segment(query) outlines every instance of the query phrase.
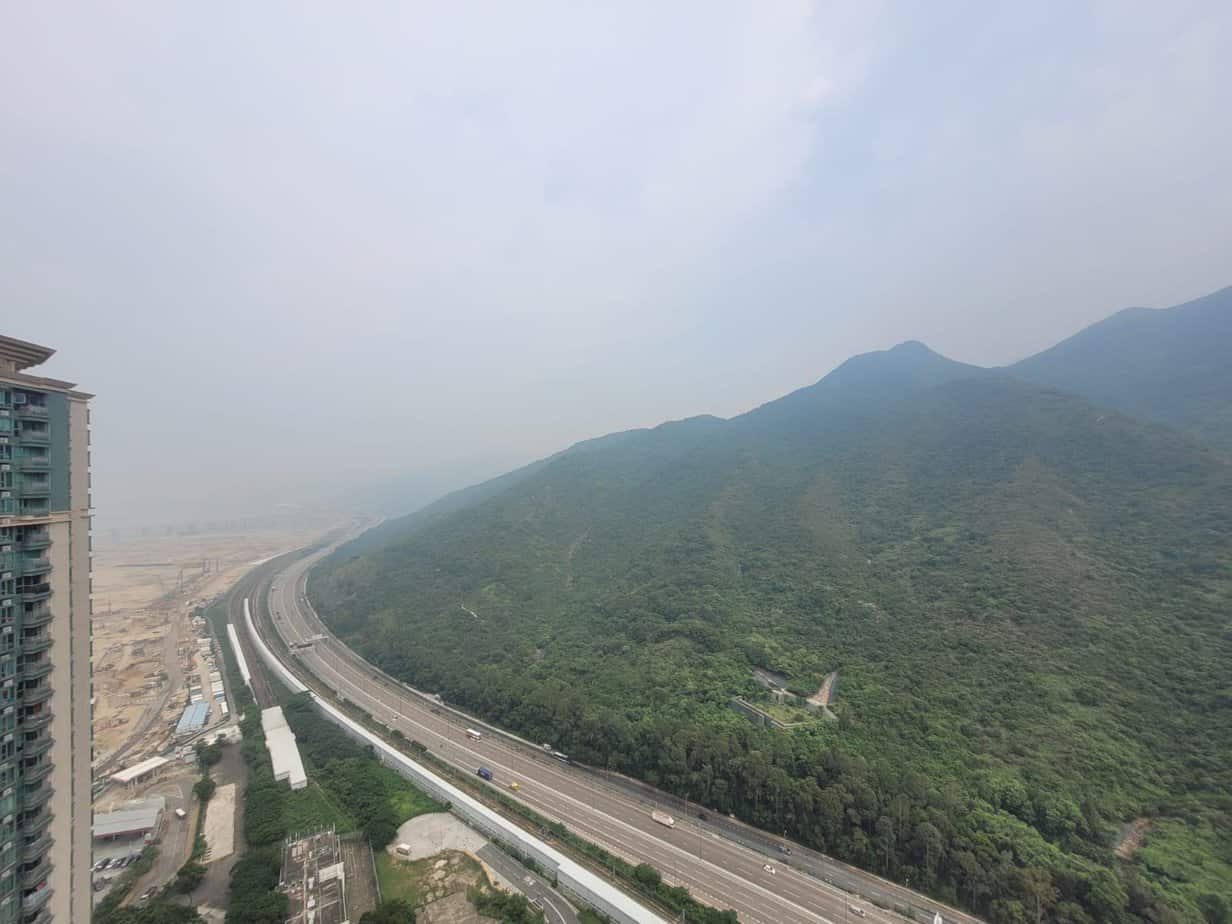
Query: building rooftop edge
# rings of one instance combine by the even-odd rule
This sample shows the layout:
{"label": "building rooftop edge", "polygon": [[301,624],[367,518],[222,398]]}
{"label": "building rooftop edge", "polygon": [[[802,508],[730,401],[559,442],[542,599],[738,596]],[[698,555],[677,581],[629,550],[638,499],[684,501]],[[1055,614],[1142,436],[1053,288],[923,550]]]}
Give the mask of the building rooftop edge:
{"label": "building rooftop edge", "polygon": [[89,400],[95,395],[76,390],[76,383],[17,372],[6,372],[0,369],[0,381],[27,387],[64,392],[73,397]]}
{"label": "building rooftop edge", "polygon": [[49,347],[6,336],[0,335],[0,356],[11,361],[18,370],[43,363],[55,353],[54,349]]}

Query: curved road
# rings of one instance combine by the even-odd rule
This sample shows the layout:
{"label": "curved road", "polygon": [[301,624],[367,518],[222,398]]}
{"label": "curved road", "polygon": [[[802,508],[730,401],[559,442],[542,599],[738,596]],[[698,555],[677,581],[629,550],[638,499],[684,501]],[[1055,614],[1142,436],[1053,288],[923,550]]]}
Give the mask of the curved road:
{"label": "curved road", "polygon": [[[333,637],[313,611],[305,595],[306,573],[316,562],[358,529],[329,547],[292,561],[268,583],[268,606],[275,628],[304,668],[318,680],[389,727],[428,747],[435,756],[472,774],[479,765],[492,769],[495,786],[506,789],[514,780],[520,785],[515,798],[544,816],[564,823],[570,830],[633,863],[648,862],[658,868],[667,882],[684,885],[701,901],[718,908],[731,908],[748,924],[811,924],[861,920],[883,924],[902,924],[907,918],[880,908],[825,881],[859,881],[862,892],[915,909],[918,921],[930,921],[938,909],[946,922],[977,924],[978,919],[942,906],[926,897],[792,844],[793,856],[772,858],[725,837],[691,817],[677,815],[675,828],[665,828],[649,818],[655,805],[633,789],[606,783],[588,772],[562,764],[534,746],[502,734],[485,733],[479,742],[466,737],[465,727],[478,724],[386,676]],[[266,582],[258,580],[248,585],[258,598]],[[788,864],[814,867],[813,876]],[[679,802],[664,794],[663,804]]]}

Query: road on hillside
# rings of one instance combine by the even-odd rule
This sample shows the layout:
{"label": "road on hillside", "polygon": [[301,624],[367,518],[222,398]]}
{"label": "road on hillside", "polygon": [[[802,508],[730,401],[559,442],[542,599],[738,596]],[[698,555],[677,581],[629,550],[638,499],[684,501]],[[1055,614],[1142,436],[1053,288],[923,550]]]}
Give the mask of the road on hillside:
{"label": "road on hillside", "polygon": [[[670,829],[654,822],[649,815],[654,808],[680,804],[673,796],[647,797],[652,791],[612,784],[587,771],[559,762],[536,746],[487,729],[479,742],[467,737],[466,728],[477,723],[388,677],[333,637],[313,611],[305,596],[306,573],[330,548],[290,561],[268,584],[267,606],[275,627],[299,664],[321,682],[386,725],[425,746],[438,758],[471,774],[481,765],[493,771],[493,785],[540,813],[630,862],[648,862],[658,868],[667,882],[686,886],[699,900],[718,908],[731,908],[748,924],[810,924],[862,920],[887,924],[909,920],[826,882],[859,883],[859,891],[882,902],[912,908],[916,921],[930,922],[939,909],[944,921],[976,924],[977,918],[943,907],[926,897],[791,844],[792,855],[767,855],[722,833],[691,814],[675,812],[676,824]],[[520,786],[516,793],[508,788],[515,781]],[[784,840],[767,838],[767,842],[787,844]]]}

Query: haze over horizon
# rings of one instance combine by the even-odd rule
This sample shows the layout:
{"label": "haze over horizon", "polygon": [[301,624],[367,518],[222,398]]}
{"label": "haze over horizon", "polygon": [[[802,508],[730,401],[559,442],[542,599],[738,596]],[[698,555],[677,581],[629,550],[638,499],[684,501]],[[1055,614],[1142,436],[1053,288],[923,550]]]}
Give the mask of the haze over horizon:
{"label": "haze over horizon", "polygon": [[1129,305],[1168,307],[1226,286],[1232,128],[1225,114],[1232,12],[1224,3],[1184,4],[1043,4],[1012,11],[956,2],[917,13],[860,4],[491,8],[481,20],[450,7],[337,9],[273,4],[240,11],[141,4],[124,16],[97,8],[12,7],[0,15],[0,192],[8,219],[0,245],[0,297],[8,309],[1,333],[53,346],[58,354],[36,373],[78,381],[94,400],[94,486],[102,526],[166,522],[337,499],[372,483],[419,479],[429,495],[605,433],[703,413],[730,416],[814,381],[850,356],[915,338],[954,360],[993,366],[1024,358]]}

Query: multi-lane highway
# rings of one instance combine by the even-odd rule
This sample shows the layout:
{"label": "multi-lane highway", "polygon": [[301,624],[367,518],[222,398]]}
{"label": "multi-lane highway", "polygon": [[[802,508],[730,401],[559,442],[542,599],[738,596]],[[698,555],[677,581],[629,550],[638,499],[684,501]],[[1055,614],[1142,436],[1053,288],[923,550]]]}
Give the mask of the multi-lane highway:
{"label": "multi-lane highway", "polygon": [[932,921],[934,911],[941,910],[944,921],[975,924],[979,919],[941,907],[926,897],[792,845],[792,855],[766,855],[690,815],[674,810],[675,827],[664,827],[650,819],[657,800],[646,790],[609,783],[596,775],[558,761],[534,745],[485,728],[479,741],[467,736],[466,728],[477,723],[388,677],[334,638],[313,611],[305,596],[306,572],[330,550],[326,549],[278,564],[282,569],[267,583],[261,579],[248,585],[257,597],[268,587],[267,605],[276,630],[300,664],[313,678],[385,724],[427,747],[437,758],[473,774],[480,765],[493,771],[492,784],[526,805],[630,862],[653,864],[669,882],[686,886],[698,899],[716,907],[735,909],[741,921],[759,924],[835,922],[857,920],[902,924],[905,918],[826,882],[859,883],[860,891],[886,904],[912,908],[918,921]]}

